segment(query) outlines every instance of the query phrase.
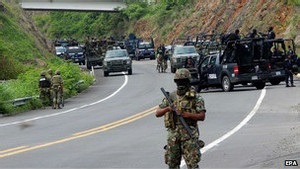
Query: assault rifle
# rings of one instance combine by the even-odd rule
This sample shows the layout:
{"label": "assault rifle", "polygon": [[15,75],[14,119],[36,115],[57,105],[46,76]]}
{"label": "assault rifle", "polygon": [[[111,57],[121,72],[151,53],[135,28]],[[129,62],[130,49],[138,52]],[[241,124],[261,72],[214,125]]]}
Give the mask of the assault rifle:
{"label": "assault rifle", "polygon": [[[170,98],[168,93],[166,92],[164,88],[161,88],[161,90],[170,106],[173,112],[174,116],[177,116],[181,123],[184,127],[188,133],[191,139],[193,137],[192,135],[192,131],[190,127],[186,122],[184,118],[178,113],[175,106]],[[199,149],[204,147],[205,143],[201,140],[199,140],[195,143],[197,143],[197,146]]]}

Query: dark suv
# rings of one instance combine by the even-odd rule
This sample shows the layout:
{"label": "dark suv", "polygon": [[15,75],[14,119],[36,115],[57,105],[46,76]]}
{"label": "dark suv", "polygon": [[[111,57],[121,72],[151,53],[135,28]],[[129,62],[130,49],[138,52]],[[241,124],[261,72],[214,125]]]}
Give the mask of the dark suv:
{"label": "dark suv", "polygon": [[74,63],[79,63],[80,66],[82,64],[85,65],[85,61],[84,52],[83,48],[79,46],[68,46],[66,51],[66,55],[67,59],[71,59]]}
{"label": "dark suv", "polygon": [[217,53],[206,56],[199,65],[198,69],[200,76],[200,81],[198,87],[198,91],[204,88],[211,87],[221,87],[225,92],[233,90],[234,85],[241,84],[245,84],[252,83],[257,89],[261,89],[265,87],[265,84],[268,79],[269,71],[269,67],[268,63],[265,58],[259,57],[255,54],[256,41],[252,40],[240,40],[233,43],[229,43],[224,50]]}
{"label": "dark suv", "polygon": [[151,58],[149,59],[154,60],[155,58],[154,44],[150,42],[139,42],[137,45],[137,46],[135,50],[135,56],[136,60],[144,59],[147,58]]}

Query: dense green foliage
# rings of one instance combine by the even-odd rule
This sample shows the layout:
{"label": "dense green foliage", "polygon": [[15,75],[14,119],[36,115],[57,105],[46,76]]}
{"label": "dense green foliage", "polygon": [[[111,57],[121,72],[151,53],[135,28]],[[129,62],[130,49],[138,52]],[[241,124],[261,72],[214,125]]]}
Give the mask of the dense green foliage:
{"label": "dense green foliage", "polygon": [[194,1],[180,0],[178,1],[163,1],[159,3],[150,5],[150,4],[144,2],[134,1],[128,1],[128,7],[125,9],[115,13],[91,12],[50,12],[50,14],[40,15],[35,16],[34,19],[36,23],[51,39],[60,38],[74,38],[83,41],[87,36],[98,37],[109,36],[120,37],[127,34],[131,33],[133,31],[132,28],[135,22],[140,19],[146,17],[153,17],[154,23],[160,27],[164,30],[169,29],[170,25],[163,25],[162,19],[165,23],[166,20],[171,21],[181,16],[178,12],[190,5],[194,3]]}
{"label": "dense green foliage", "polygon": [[291,4],[295,5],[300,6],[300,0],[288,0],[288,3]]}
{"label": "dense green foliage", "polygon": [[[34,39],[34,36],[28,32],[24,31],[21,27],[18,19],[19,15],[16,9],[12,5],[5,4],[7,11],[1,12],[0,15],[0,77],[1,82],[0,83],[0,114],[9,114],[31,109],[39,108],[43,105],[39,99],[34,99],[29,102],[31,103],[21,107],[13,107],[11,100],[18,98],[37,96],[39,95],[38,82],[41,71],[51,69],[55,70],[59,69],[64,79],[65,88],[64,92],[66,98],[74,95],[86,88],[93,83],[93,77],[90,75],[81,71],[77,65],[70,62],[66,62],[46,51],[46,49],[39,48]],[[80,86],[76,83],[81,80],[85,81]],[[47,56],[43,56],[46,52]]]}

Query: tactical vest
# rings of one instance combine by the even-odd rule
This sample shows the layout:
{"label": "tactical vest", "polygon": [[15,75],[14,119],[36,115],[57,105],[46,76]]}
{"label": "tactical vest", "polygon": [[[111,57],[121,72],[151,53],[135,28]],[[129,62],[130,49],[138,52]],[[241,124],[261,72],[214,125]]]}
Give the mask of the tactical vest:
{"label": "tactical vest", "polygon": [[56,75],[52,77],[52,81],[50,82],[52,82],[52,86],[53,88],[57,88],[62,85],[62,77],[60,75]]}
{"label": "tactical vest", "polygon": [[[193,90],[189,90],[185,95],[181,97],[176,94],[176,91],[171,93],[170,96],[170,98],[173,102],[177,109],[188,112],[192,113],[196,113],[196,92]],[[181,123],[177,116],[175,115],[171,112],[167,112],[164,117],[165,127],[168,128],[174,129],[176,126],[177,125],[181,125]],[[197,127],[197,121],[193,120],[188,118],[189,119],[185,119],[188,125]]]}
{"label": "tactical vest", "polygon": [[39,86],[42,88],[49,88],[51,84],[50,80],[46,79],[48,78],[43,77],[41,78],[40,78],[39,82]]}

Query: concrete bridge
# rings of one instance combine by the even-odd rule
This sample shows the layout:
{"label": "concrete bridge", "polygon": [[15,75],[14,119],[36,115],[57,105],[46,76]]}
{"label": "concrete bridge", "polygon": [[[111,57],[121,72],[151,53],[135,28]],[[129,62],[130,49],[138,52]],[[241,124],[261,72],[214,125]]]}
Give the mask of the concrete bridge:
{"label": "concrete bridge", "polygon": [[26,10],[38,10],[51,11],[55,10],[70,11],[94,11],[109,12],[113,12],[118,11],[115,9],[121,9],[126,8],[125,0],[20,0],[20,4],[23,9]]}

